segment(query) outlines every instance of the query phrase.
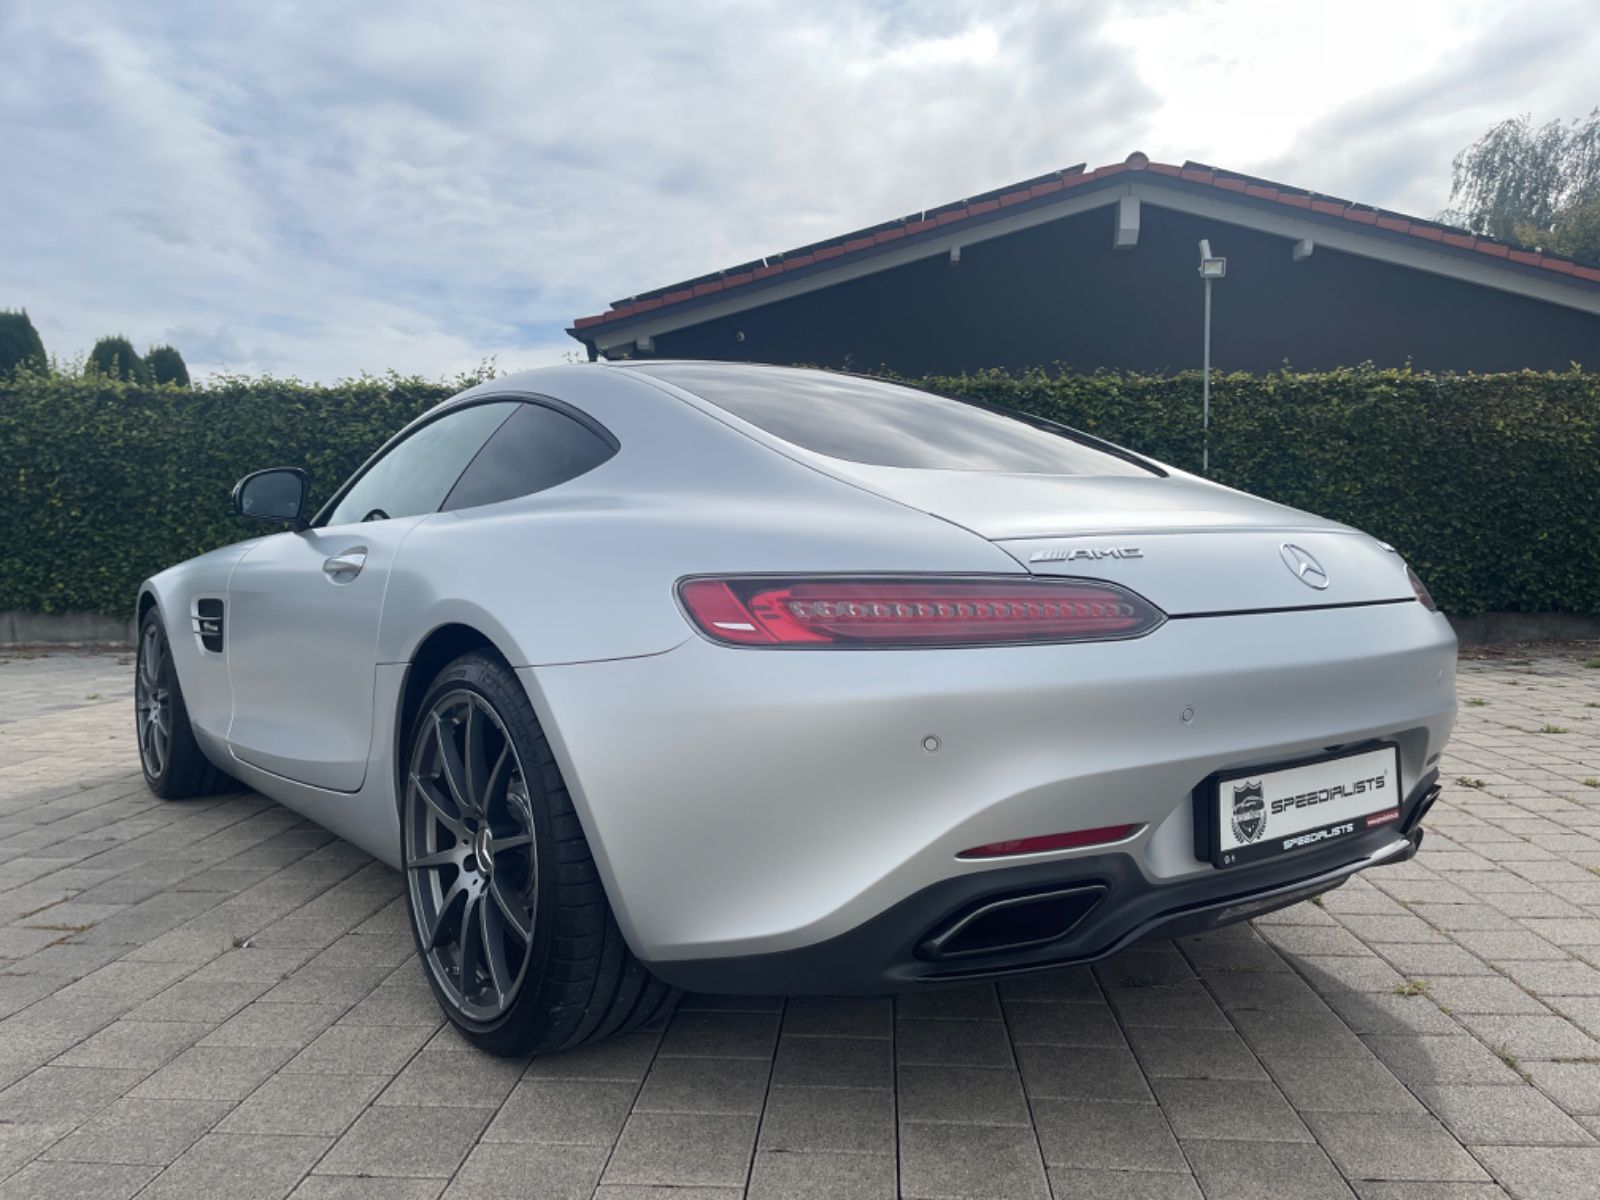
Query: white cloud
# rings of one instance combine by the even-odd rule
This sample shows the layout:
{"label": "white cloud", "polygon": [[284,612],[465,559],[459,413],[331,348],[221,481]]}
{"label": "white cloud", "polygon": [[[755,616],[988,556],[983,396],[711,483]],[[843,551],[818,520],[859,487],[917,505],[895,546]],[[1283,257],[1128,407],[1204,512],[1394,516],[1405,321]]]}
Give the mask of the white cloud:
{"label": "white cloud", "polygon": [[0,306],[26,304],[55,353],[81,353],[103,332],[178,344],[196,370],[267,370],[317,379],[386,368],[447,375],[495,354],[504,366],[536,365],[577,349],[561,327],[617,297],[1070,164],[1117,161],[1137,147],[1159,158],[1194,158],[1425,214],[1446,202],[1450,156],[1494,119],[1526,110],[1543,119],[1588,111],[1598,37],[1578,0],[1509,12],[1474,0],[1406,0],[1405,4],[1091,3],[794,4],[720,0],[670,5],[470,3],[59,5],[23,0],[0,10],[0,114],[9,166],[0,177]]}

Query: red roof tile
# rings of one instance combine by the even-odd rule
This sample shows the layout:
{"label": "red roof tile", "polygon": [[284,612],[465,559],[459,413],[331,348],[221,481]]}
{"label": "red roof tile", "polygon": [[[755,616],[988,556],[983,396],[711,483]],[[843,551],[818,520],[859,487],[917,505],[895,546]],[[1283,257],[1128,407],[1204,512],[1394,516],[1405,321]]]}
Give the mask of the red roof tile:
{"label": "red roof tile", "polygon": [[737,290],[780,274],[866,252],[901,239],[949,227],[1129,171],[1147,171],[1154,175],[1291,206],[1463,250],[1468,250],[1600,284],[1600,271],[1551,254],[1517,248],[1438,223],[1406,217],[1196,163],[1175,164],[1151,162],[1137,152],[1122,163],[1108,164],[1087,172],[1081,165],[908,217],[896,223],[854,232],[725,273],[675,284],[614,304],[608,312],[576,318],[570,332],[576,333],[707,295]]}

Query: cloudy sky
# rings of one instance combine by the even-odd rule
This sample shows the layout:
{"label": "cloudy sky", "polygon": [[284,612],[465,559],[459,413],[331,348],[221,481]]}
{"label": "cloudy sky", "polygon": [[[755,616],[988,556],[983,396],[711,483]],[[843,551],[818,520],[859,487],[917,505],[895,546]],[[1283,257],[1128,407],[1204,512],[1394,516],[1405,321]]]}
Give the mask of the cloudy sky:
{"label": "cloudy sky", "polygon": [[617,297],[1078,162],[1107,164],[1139,148],[1160,161],[1195,159],[1425,216],[1447,202],[1452,155],[1498,118],[1528,111],[1538,121],[1576,117],[1600,103],[1600,27],[1593,0],[1532,0],[1519,6],[1470,0],[1084,0],[896,2],[693,0],[653,3],[445,0],[337,4],[6,0],[0,14],[0,307],[27,306],[50,351],[70,358],[106,332],[179,345],[194,371],[262,372],[321,380],[390,368],[442,377],[494,355],[503,369],[552,363],[577,348],[562,328]]}

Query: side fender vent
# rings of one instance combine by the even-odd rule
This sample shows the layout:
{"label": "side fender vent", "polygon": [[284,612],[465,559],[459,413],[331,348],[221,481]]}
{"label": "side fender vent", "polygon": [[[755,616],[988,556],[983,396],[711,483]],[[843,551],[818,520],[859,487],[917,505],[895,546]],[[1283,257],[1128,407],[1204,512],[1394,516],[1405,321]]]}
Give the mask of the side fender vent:
{"label": "side fender vent", "polygon": [[224,602],[219,598],[203,598],[197,601],[194,619],[194,628],[205,650],[215,653],[221,653],[224,645]]}

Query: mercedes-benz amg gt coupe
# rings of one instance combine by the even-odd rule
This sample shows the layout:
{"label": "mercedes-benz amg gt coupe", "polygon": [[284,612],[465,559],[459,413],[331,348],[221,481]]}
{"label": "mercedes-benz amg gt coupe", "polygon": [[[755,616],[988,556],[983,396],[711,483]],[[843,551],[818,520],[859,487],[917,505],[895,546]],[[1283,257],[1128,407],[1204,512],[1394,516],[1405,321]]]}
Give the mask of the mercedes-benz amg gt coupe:
{"label": "mercedes-benz amg gt coupe", "polygon": [[305,472],[284,466],[246,476],[232,494],[237,513],[285,528],[193,558],[145,581],[138,596],[137,731],[145,776],[159,796],[191,797],[233,779],[281,802],[402,871],[419,958],[443,1011],[471,1041],[497,1054],[548,1053],[634,1027],[665,1013],[680,988],[723,993],[864,993],[923,988],[1096,960],[1143,939],[1206,930],[1298,901],[1416,852],[1454,714],[1455,635],[1397,551],[1365,533],[1220,486],[1054,423],[858,376],[743,364],[649,360],[564,366],[512,375],[464,391],[402,429],[312,515]]}

